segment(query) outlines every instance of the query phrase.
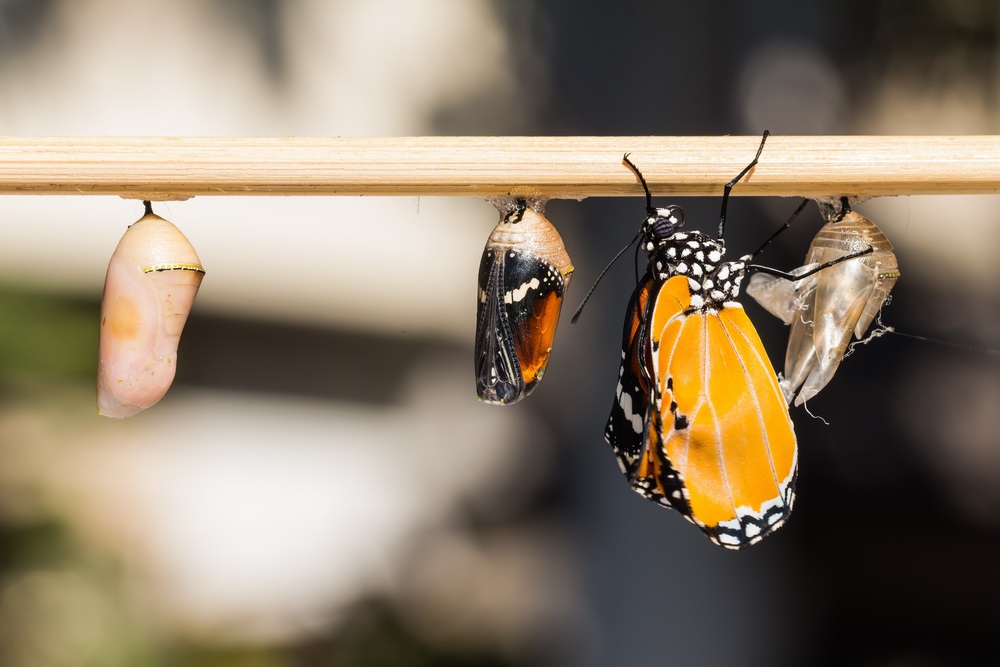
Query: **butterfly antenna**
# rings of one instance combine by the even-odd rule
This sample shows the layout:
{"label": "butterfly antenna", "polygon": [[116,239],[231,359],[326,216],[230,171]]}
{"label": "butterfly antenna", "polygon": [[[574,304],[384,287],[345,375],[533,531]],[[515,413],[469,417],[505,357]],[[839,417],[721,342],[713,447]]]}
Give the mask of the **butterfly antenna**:
{"label": "butterfly antenna", "polygon": [[601,272],[588,292],[571,319],[571,324],[575,324],[580,316],[584,307],[594,292],[597,286],[614,263],[627,251],[631,248],[642,235],[641,229],[628,244],[620,250]]}
{"label": "butterfly antenna", "polygon": [[808,204],[810,200],[808,199],[804,199],[791,215],[787,221],[777,230],[756,250],[751,255],[751,257],[755,257],[759,254],[777,238],[782,233],[788,229]]}
{"label": "butterfly antenna", "polygon": [[630,153],[626,153],[623,157],[623,161],[635,174],[639,179],[642,186],[645,192],[646,200],[646,206],[647,212],[652,212],[651,193],[643,175],[636,165],[629,159]]}
{"label": "butterfly antenna", "polygon": [[764,130],[757,152],[754,158],[738,175],[725,185],[722,199],[718,237],[720,240],[724,239],[728,202],[732,188],[754,167],[757,165],[767,139],[770,135],[769,130]]}

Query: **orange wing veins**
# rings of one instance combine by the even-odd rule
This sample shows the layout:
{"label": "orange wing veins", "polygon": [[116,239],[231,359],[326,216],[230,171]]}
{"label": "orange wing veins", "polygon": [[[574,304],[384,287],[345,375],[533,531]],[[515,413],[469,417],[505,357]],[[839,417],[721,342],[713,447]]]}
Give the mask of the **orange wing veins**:
{"label": "orange wing veins", "polygon": [[652,416],[647,453],[660,495],[724,547],[739,548],[756,542],[781,525],[791,510],[796,464],[796,446],[792,425],[774,373],[756,333],[741,307],[730,305],[718,311],[691,311],[687,278],[677,276],[667,281],[658,295],[652,312],[649,341],[653,369]]}

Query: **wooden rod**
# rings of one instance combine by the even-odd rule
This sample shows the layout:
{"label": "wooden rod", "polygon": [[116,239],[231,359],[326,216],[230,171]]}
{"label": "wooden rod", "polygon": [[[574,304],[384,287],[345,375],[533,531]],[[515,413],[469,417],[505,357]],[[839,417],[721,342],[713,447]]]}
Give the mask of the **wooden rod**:
{"label": "wooden rod", "polygon": [[[723,187],[754,155],[760,136],[716,137],[565,137],[388,137],[384,138],[312,137],[271,138],[193,137],[0,137],[0,194],[100,194],[161,200],[210,195],[440,195],[482,197],[515,195],[573,199],[597,196],[634,196],[642,193],[635,177],[622,163],[622,155],[629,151],[655,195],[720,196]],[[732,193],[736,195],[797,196],[873,196],[927,194],[983,194],[1000,192],[1000,136],[771,136],[758,165]]]}

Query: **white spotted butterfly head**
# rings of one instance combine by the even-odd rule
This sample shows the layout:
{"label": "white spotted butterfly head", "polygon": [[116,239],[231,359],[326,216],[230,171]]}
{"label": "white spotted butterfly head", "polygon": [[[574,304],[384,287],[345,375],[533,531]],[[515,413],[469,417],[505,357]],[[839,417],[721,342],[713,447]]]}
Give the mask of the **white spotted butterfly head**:
{"label": "white spotted butterfly head", "polygon": [[641,230],[644,250],[651,252],[664,241],[672,237],[685,225],[685,211],[678,205],[671,205],[666,207],[648,209],[647,216],[642,224]]}

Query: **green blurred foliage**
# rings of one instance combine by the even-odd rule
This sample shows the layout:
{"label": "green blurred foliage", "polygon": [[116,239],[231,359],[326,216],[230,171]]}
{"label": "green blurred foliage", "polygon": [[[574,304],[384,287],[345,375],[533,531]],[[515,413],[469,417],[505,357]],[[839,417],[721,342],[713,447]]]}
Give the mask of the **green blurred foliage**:
{"label": "green blurred foliage", "polygon": [[6,385],[36,381],[80,381],[93,382],[96,371],[98,328],[100,306],[98,302],[21,289],[14,286],[0,286],[0,382]]}

